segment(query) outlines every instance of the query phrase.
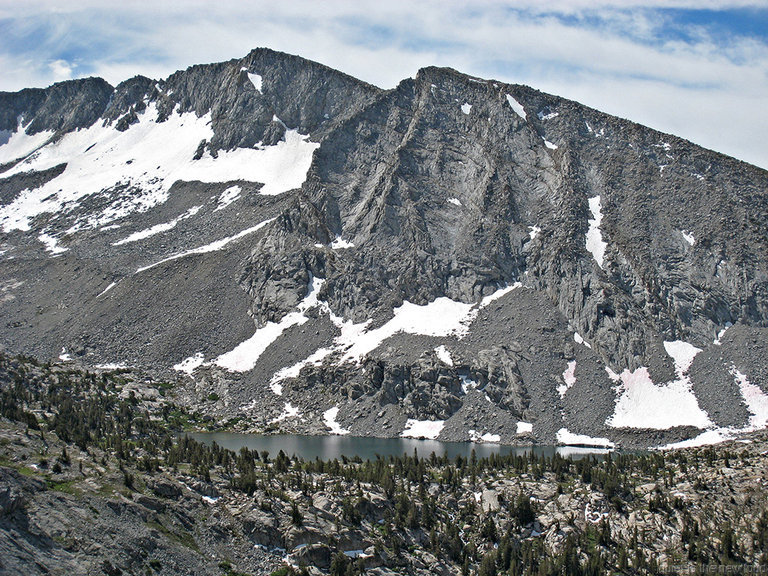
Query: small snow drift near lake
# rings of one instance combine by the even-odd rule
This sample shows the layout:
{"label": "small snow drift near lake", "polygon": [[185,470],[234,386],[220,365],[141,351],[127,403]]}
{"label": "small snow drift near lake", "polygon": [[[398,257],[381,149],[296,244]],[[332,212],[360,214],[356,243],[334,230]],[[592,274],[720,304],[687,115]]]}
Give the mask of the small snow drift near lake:
{"label": "small snow drift near lake", "polygon": [[421,421],[413,419],[408,419],[405,428],[401,434],[401,437],[435,439],[438,437],[444,426],[445,422],[443,421]]}
{"label": "small snow drift near lake", "polygon": [[350,431],[347,429],[343,429],[340,425],[336,420],[339,411],[339,407],[334,407],[327,410],[323,413],[323,417],[325,425],[330,429],[331,433],[340,435],[344,435],[349,434]]}
{"label": "small snow drift near lake", "polygon": [[533,424],[521,421],[518,421],[516,425],[516,434],[520,435],[525,434],[531,434],[533,431]]}
{"label": "small snow drift near lake", "polygon": [[287,418],[291,418],[299,416],[300,411],[298,407],[294,407],[289,403],[285,403],[283,411],[278,417],[270,421],[269,423],[272,424],[279,422]]}
{"label": "small snow drift near lake", "polygon": [[597,437],[597,438],[586,435],[572,433],[566,428],[561,428],[557,433],[557,443],[570,446],[581,446],[596,447],[610,449],[614,447],[614,443],[607,438]]}

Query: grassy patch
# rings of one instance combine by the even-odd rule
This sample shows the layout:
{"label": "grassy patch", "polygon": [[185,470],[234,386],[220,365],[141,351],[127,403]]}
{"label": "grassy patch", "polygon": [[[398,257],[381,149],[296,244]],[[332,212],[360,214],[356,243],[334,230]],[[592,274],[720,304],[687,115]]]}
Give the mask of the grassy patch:
{"label": "grassy patch", "polygon": [[36,477],[42,474],[40,471],[30,467],[26,466],[18,466],[17,471],[22,475],[30,477]]}
{"label": "grassy patch", "polygon": [[163,534],[169,539],[174,541],[196,552],[200,552],[199,548],[193,536],[188,532],[176,532],[169,529],[157,521],[151,520],[146,523],[148,527],[152,528]]}
{"label": "grassy patch", "polygon": [[82,493],[75,485],[75,480],[58,481],[48,478],[47,483],[49,489],[65,493],[72,495],[78,495]]}

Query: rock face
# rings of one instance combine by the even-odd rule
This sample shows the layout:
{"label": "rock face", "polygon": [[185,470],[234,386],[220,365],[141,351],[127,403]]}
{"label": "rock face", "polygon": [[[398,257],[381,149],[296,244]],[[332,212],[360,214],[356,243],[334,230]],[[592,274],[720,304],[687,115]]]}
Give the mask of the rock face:
{"label": "rock face", "polygon": [[410,420],[430,422],[444,440],[496,435],[503,442],[662,444],[707,430],[714,434],[766,425],[767,357],[760,352],[768,324],[768,173],[682,140],[523,86],[476,79],[449,69],[427,68],[386,92],[302,58],[260,49],[237,61],[191,67],[159,82],[138,76],[113,88],[93,78],[0,96],[0,195],[2,343],[10,351],[71,360],[86,366],[120,362],[163,377],[178,377],[180,398],[218,417],[244,416],[254,429],[274,428],[317,433],[332,430],[323,414],[335,406],[339,425],[355,434],[398,435]]}

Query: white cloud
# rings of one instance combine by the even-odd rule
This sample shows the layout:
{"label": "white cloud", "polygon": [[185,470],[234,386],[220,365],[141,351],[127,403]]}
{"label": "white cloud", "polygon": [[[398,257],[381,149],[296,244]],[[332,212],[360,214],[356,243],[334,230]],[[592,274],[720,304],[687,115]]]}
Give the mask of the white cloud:
{"label": "white cloud", "polygon": [[[768,93],[768,42],[736,31],[717,35],[705,26],[670,22],[671,16],[658,8],[732,9],[738,7],[766,10],[763,0],[661,0],[650,5],[646,0],[556,0],[544,3],[537,0],[464,2],[427,0],[418,3],[365,1],[354,2],[297,0],[283,3],[220,1],[215,4],[202,0],[169,3],[129,0],[116,7],[96,0],[72,0],[65,4],[51,0],[29,0],[22,3],[0,0],[0,17],[18,24],[19,33],[34,34],[43,22],[46,36],[23,51],[0,40],[1,90],[15,90],[28,85],[44,85],[72,73],[101,75],[114,84],[138,73],[159,78],[194,64],[242,57],[253,47],[264,46],[313,59],[387,89],[427,65],[449,66],[466,73],[513,83],[524,83],[648,125],[768,168],[768,155],[761,138],[768,128],[768,109],[763,104]],[[685,31],[685,39],[667,33],[670,25]],[[34,62],[60,62],[57,66],[40,66]],[[61,58],[62,47],[67,48],[67,60]]]}
{"label": "white cloud", "polygon": [[60,59],[49,62],[48,66],[55,80],[60,81],[70,79],[72,78],[73,66],[63,59]]}

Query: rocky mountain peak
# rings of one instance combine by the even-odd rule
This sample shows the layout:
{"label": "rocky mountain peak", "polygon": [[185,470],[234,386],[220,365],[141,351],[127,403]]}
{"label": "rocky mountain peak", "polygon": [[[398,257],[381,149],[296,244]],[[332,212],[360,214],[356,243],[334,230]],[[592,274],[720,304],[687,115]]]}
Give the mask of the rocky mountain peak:
{"label": "rocky mountain peak", "polygon": [[[240,417],[257,431],[275,426],[302,432],[324,431],[322,413],[335,407],[344,426],[359,434],[406,434],[409,421],[427,422],[446,439],[467,439],[469,430],[505,441],[568,442],[583,435],[600,444],[656,444],[752,426],[760,418],[766,370],[760,346],[768,325],[767,173],[688,142],[532,88],[472,77],[448,68],[426,67],[393,89],[382,90],[316,63],[262,48],[238,60],[189,67],[160,81],[138,76],[113,87],[94,78],[0,96],[0,158],[1,302],[5,317],[14,318],[0,333],[0,344],[10,350],[93,365],[123,363],[160,377],[175,377],[186,403],[221,418]],[[212,389],[222,402],[206,403]]]}

